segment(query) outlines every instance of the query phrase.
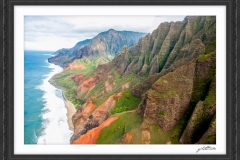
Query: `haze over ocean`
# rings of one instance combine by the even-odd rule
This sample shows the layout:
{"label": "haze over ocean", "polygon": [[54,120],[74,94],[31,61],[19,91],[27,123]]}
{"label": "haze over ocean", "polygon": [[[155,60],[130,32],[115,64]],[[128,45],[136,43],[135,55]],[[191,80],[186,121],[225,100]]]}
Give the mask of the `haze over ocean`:
{"label": "haze over ocean", "polygon": [[50,57],[53,52],[45,51],[35,51],[25,50],[24,53],[24,144],[70,144],[70,139],[72,132],[68,126],[66,113],[67,113],[62,96],[62,91],[58,89],[53,86],[48,82],[53,75],[62,71],[62,68],[53,64],[48,63],[47,59]]}

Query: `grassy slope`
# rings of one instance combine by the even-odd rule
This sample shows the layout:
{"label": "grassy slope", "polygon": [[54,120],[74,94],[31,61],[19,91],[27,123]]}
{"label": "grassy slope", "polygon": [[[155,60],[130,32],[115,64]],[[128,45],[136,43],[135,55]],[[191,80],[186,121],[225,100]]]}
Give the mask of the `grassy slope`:
{"label": "grassy slope", "polygon": [[[123,137],[125,133],[131,132],[135,133],[136,136],[135,136],[133,141],[137,142],[140,139],[140,129],[139,129],[142,122],[142,119],[140,115],[139,115],[135,112],[125,112],[119,115],[121,116],[109,126],[104,128],[100,133],[99,137],[97,140],[97,144],[121,144],[122,142]],[[137,136],[138,134],[139,136]]]}
{"label": "grassy slope", "polygon": [[71,64],[77,65],[81,64],[85,66],[85,68],[81,70],[77,69],[67,70],[62,71],[62,72],[55,75],[54,75],[50,81],[53,84],[64,91],[64,93],[67,99],[71,101],[75,106],[77,108],[83,104],[84,102],[76,98],[77,96],[75,90],[77,86],[77,84],[69,77],[72,75],[77,74],[81,74],[86,77],[89,77],[94,74],[93,73],[96,67],[100,64],[102,64],[110,61],[114,57],[109,56],[107,57],[96,57],[84,58],[76,60]]}
{"label": "grassy slope", "polygon": [[126,111],[133,110],[137,108],[141,101],[141,99],[139,98],[137,98],[131,95],[130,91],[127,91],[123,93],[122,97],[119,100],[118,99],[114,108],[111,112],[113,114],[120,113]]}

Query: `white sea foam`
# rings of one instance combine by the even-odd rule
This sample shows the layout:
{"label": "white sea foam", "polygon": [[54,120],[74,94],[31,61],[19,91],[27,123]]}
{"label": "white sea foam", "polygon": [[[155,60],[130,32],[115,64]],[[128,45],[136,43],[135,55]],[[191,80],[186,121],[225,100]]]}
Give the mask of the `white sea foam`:
{"label": "white sea foam", "polygon": [[43,122],[43,132],[42,134],[39,138],[38,136],[38,140],[37,144],[70,144],[70,138],[73,132],[69,129],[66,112],[67,113],[63,99],[62,99],[56,95],[57,88],[50,84],[49,81],[53,75],[62,71],[62,68],[53,64],[51,64],[47,62],[52,70],[52,72],[47,75],[46,79],[43,80],[43,84],[37,88],[44,91],[43,99],[45,107],[41,110],[43,111],[41,115]]}

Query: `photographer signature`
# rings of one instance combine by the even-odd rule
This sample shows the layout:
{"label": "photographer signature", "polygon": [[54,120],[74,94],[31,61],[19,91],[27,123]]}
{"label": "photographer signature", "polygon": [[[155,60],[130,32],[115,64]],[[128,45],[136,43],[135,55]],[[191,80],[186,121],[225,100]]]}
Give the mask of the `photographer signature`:
{"label": "photographer signature", "polygon": [[196,152],[197,153],[201,150],[216,150],[216,148],[214,147],[209,146],[205,146],[203,147],[198,149]]}

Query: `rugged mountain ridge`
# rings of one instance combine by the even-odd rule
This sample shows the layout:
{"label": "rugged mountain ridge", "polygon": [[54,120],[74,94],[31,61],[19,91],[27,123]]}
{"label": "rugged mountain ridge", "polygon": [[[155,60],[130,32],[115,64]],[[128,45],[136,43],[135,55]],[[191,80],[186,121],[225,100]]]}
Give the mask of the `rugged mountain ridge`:
{"label": "rugged mountain ridge", "polygon": [[112,60],[113,57],[121,50],[124,45],[131,47],[132,46],[137,42],[139,38],[145,35],[145,33],[136,32],[128,31],[117,31],[113,29],[103,32],[99,33],[98,35],[93,38],[78,42],[75,46],[69,49],[61,49],[55,52],[53,57],[49,58],[48,61],[55,64],[65,67],[76,59],[80,59],[84,57],[90,57],[95,56],[105,58],[107,62],[108,61]]}
{"label": "rugged mountain ridge", "polygon": [[[147,76],[152,75],[170,67],[174,62],[183,58],[190,57],[195,58],[199,56],[200,54],[205,53],[205,46],[208,50],[212,51],[214,50],[215,38],[215,34],[213,33],[215,29],[214,25],[216,22],[214,18],[208,17],[185,17],[184,21],[174,22],[167,22],[160,24],[158,28],[150,35],[150,34],[140,39],[138,43],[133,47],[126,50],[122,50],[113,61],[114,64],[121,68],[119,73],[133,72],[142,76],[147,74]],[[128,61],[122,65],[121,61],[122,60]],[[213,48],[210,47],[213,45]]]}
{"label": "rugged mountain ridge", "polygon": [[[187,16],[182,22],[165,22],[159,25],[157,29],[139,40],[133,47],[129,48],[125,46],[115,57],[112,61],[106,64],[100,65],[95,70],[86,73],[80,70],[70,77],[75,83],[75,94],[76,99],[83,102],[73,117],[74,133],[71,139],[71,143],[121,143],[168,144],[172,143],[177,144],[181,143],[186,144],[199,143],[201,144],[216,143],[216,122],[215,118],[216,106],[216,17],[212,16]],[[90,141],[87,140],[91,137]]]}
{"label": "rugged mountain ridge", "polygon": [[57,65],[61,65],[59,66],[63,67],[67,66],[67,64],[72,62],[72,60],[74,57],[74,56],[78,51],[80,49],[85,45],[91,42],[92,41],[89,39],[84,40],[79,42],[73,47],[69,49],[65,48],[60,49],[52,54],[55,56],[48,58],[48,62],[53,63]]}

